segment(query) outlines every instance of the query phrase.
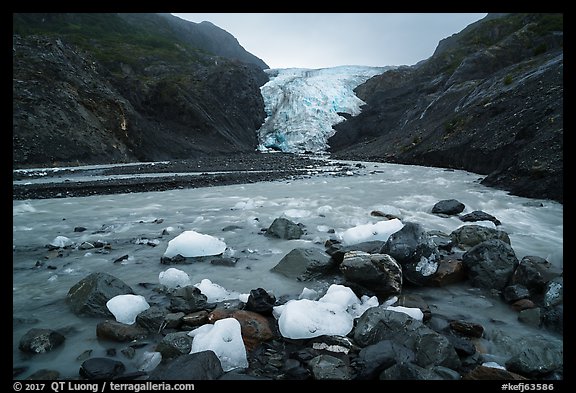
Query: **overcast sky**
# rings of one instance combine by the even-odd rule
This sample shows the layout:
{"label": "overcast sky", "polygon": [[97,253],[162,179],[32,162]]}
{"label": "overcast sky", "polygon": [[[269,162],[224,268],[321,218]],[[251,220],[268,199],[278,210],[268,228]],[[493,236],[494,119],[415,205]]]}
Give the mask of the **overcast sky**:
{"label": "overcast sky", "polygon": [[179,17],[197,23],[204,21],[209,21],[233,35],[247,51],[262,59],[271,68],[320,68],[344,65],[361,65],[376,66],[399,65],[412,65],[431,56],[440,40],[460,31],[468,25],[484,17],[486,13],[287,13],[173,13]]}

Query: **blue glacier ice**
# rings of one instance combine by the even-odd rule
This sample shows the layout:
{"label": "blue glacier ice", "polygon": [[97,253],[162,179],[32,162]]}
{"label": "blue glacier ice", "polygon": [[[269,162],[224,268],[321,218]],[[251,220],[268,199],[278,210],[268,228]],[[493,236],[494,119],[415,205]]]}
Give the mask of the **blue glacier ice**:
{"label": "blue glacier ice", "polygon": [[312,152],[321,153],[327,151],[327,139],[334,134],[333,125],[346,119],[338,113],[346,113],[354,116],[358,115],[364,102],[356,96],[353,90],[368,79],[394,67],[346,66],[318,69],[292,68],[266,70],[270,79],[261,89],[267,116],[263,124],[258,131],[260,145],[259,150],[264,151],[277,150],[294,153]]}

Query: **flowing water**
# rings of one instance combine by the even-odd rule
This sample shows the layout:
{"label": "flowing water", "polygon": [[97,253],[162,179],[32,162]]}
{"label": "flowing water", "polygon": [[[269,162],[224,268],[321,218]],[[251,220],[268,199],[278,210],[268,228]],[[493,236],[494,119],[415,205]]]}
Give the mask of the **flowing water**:
{"label": "flowing water", "polygon": [[[498,228],[508,233],[518,260],[527,255],[541,256],[557,267],[563,267],[563,205],[552,201],[521,198],[479,184],[479,175],[467,172],[396,164],[364,163],[365,168],[356,168],[346,175],[336,176],[325,173],[300,179],[206,188],[54,199],[13,201],[13,367],[28,367],[18,378],[25,378],[38,369],[58,370],[63,378],[77,378],[84,351],[91,351],[89,356],[106,356],[106,351],[115,348],[119,350],[128,345],[99,340],[96,336],[96,324],[103,319],[79,317],[70,312],[65,300],[69,288],[93,271],[107,272],[121,279],[151,302],[160,295],[141,283],[158,283],[158,274],[171,266],[188,272],[194,284],[206,278],[228,290],[244,293],[256,288],[264,288],[277,296],[296,296],[306,287],[320,291],[325,290],[330,283],[293,281],[270,271],[286,253],[297,247],[317,247],[324,250],[324,242],[357,225],[376,222],[383,219],[369,215],[372,210],[396,210],[404,221],[418,222],[427,230],[437,230],[449,234],[464,223],[456,217],[446,218],[431,214],[432,205],[443,199],[457,199],[466,205],[463,214],[480,209],[503,222]],[[486,337],[501,333],[515,338],[538,334],[550,340],[561,340],[563,336],[527,326],[517,321],[517,313],[497,297],[463,283],[440,288],[420,288],[411,290],[427,300],[433,313],[479,323],[484,326]],[[218,266],[206,262],[174,266],[159,264],[169,240],[186,230],[191,230],[221,238],[228,247],[226,254],[239,259],[235,266]],[[29,356],[18,350],[19,339],[32,327],[61,330],[67,338],[64,345],[49,353]],[[266,237],[262,231],[279,216],[305,225],[306,233],[300,240],[283,240]],[[58,236],[66,236],[78,245],[85,241],[104,241],[113,245],[107,254],[73,248],[65,251],[60,258],[46,248]],[[131,369],[137,369],[141,352],[154,349],[144,347],[132,360],[118,352],[115,356]],[[505,349],[494,348],[488,339],[485,350],[497,360],[506,360]],[[156,239],[160,243],[154,247],[147,244],[145,239]],[[74,232],[75,226],[88,228],[83,232]],[[118,263],[113,262],[124,255],[129,257]],[[222,231],[232,225],[235,229]],[[161,235],[166,228],[170,234]]]}

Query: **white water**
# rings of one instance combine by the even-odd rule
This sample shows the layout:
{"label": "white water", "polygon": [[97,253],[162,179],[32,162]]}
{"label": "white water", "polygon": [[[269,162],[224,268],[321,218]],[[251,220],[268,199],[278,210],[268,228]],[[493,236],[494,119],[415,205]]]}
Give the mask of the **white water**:
{"label": "white water", "polygon": [[[92,350],[91,356],[104,356],[107,348],[118,348],[116,358],[131,368],[136,368],[138,355],[131,361],[118,351],[128,345],[97,340],[95,330],[99,318],[78,317],[72,314],[64,301],[69,288],[93,271],[105,271],[123,280],[152,304],[161,296],[138,283],[158,283],[158,274],[170,267],[159,263],[169,241],[187,229],[221,238],[239,263],[233,267],[201,263],[175,266],[189,274],[193,284],[207,278],[229,290],[244,293],[260,287],[274,293],[277,297],[298,295],[304,287],[324,291],[329,282],[296,282],[269,271],[285,254],[297,247],[317,247],[323,250],[325,241],[356,225],[377,222],[379,218],[370,216],[370,212],[392,206],[401,212],[403,221],[419,222],[427,230],[439,230],[447,234],[464,224],[457,217],[443,218],[429,213],[438,200],[455,198],[466,205],[465,213],[480,209],[503,222],[498,228],[508,233],[518,259],[526,255],[542,256],[556,266],[563,267],[563,206],[555,202],[526,199],[480,185],[476,174],[415,166],[365,163],[366,169],[353,168],[354,175],[337,177],[326,174],[299,180],[156,192],[37,200],[13,201],[13,317],[38,320],[13,325],[13,365],[30,367],[18,378],[25,378],[38,369],[46,368],[60,371],[62,378],[77,378],[81,361],[75,359],[86,350]],[[497,298],[464,284],[438,288],[423,288],[414,290],[428,301],[432,312],[483,324],[487,337],[499,330],[513,337],[540,334],[551,340],[562,340],[562,337],[523,325],[517,321],[517,313]],[[66,344],[52,352],[27,358],[18,348],[19,339],[32,327],[65,330]],[[43,247],[58,236],[65,236],[76,242],[102,240],[112,243],[110,254],[99,254],[89,250],[74,250],[62,258],[42,259],[49,251]],[[261,229],[266,228],[280,215],[306,225],[306,235],[300,240],[279,240],[263,236]],[[159,239],[157,248],[135,243],[138,238]],[[487,341],[485,347],[498,360],[507,357]],[[230,224],[243,227],[232,231],[221,231]],[[130,257],[121,263],[112,262],[126,253]],[[162,229],[173,227],[170,235],[161,236]],[[87,227],[86,232],[73,232],[76,226]],[[45,262],[44,267],[34,268],[37,259]],[[543,207],[532,206],[526,202],[542,202]],[[108,228],[106,233],[92,234],[104,227]],[[153,349],[145,346],[138,353]],[[46,269],[48,265],[57,266],[55,270]],[[334,228],[336,235],[326,233]]]}

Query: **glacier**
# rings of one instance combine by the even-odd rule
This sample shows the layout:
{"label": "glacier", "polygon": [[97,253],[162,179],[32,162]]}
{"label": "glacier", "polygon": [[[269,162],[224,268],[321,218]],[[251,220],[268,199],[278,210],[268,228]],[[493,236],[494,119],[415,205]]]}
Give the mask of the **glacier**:
{"label": "glacier", "polygon": [[370,78],[395,67],[393,66],[378,67],[368,66],[342,66],[316,69],[296,68],[274,69],[265,70],[270,80],[260,88],[265,106],[266,118],[258,131],[259,143],[258,150],[263,152],[278,151],[297,153],[310,152],[320,154],[326,152],[328,147],[327,140],[335,132],[332,126],[345,120],[341,113],[358,116],[364,103],[352,90]]}

